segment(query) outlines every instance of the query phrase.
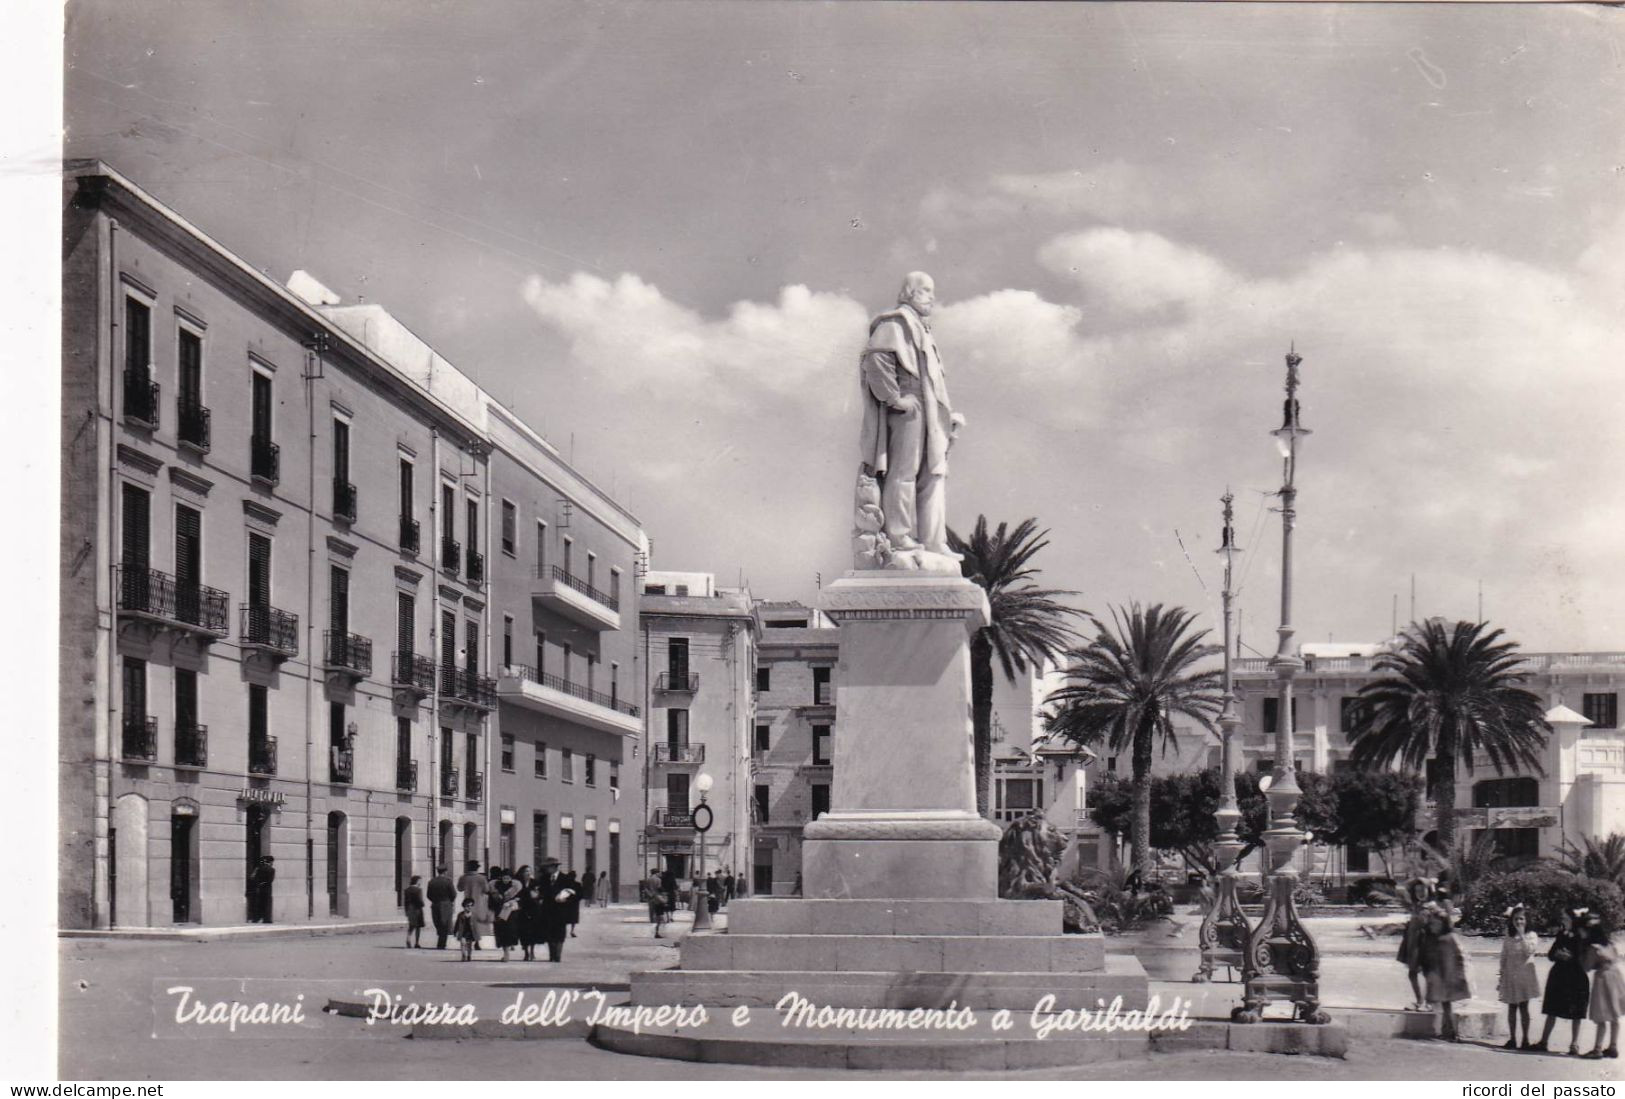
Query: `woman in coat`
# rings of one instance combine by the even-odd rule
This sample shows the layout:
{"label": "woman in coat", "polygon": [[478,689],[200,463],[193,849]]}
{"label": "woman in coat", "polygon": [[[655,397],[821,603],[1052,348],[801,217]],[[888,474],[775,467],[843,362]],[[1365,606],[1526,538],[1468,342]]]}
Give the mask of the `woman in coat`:
{"label": "woman in coat", "polygon": [[1531,1049],[1544,1052],[1558,1018],[1571,1020],[1571,1042],[1569,1054],[1579,1056],[1578,1039],[1581,1020],[1586,1017],[1590,993],[1590,983],[1583,965],[1588,945],[1582,921],[1589,912],[1584,907],[1563,912],[1561,929],[1556,936],[1548,955],[1554,963],[1548,973],[1541,1009],[1545,1019],[1542,1037]]}
{"label": "woman in coat", "polygon": [[574,871],[568,871],[563,876],[565,886],[569,889],[572,895],[570,900],[565,903],[565,917],[568,928],[568,937],[576,937],[576,926],[579,922],[582,896],[582,887]]}
{"label": "woman in coat", "polygon": [[502,951],[501,961],[509,961],[511,948],[519,945],[518,931],[519,927],[517,898],[522,887],[503,870],[494,868],[489,894],[489,906],[493,915],[496,944]]}
{"label": "woman in coat", "polygon": [[542,911],[543,891],[546,887],[546,875],[539,878],[526,874],[522,889],[518,896],[517,929],[519,942],[523,949],[523,960],[535,961],[535,946],[545,941],[542,924]]}
{"label": "woman in coat", "polygon": [[407,931],[406,948],[421,948],[421,937],[424,926],[425,900],[423,890],[420,884],[421,876],[412,874],[409,883],[403,893],[403,907],[407,920]]}

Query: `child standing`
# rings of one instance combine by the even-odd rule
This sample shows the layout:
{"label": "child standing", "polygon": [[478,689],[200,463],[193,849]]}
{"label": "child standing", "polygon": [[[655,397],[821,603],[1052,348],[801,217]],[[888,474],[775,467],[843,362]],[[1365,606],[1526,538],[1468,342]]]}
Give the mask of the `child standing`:
{"label": "child standing", "polygon": [[1548,973],[1541,1009],[1546,1018],[1542,1038],[1532,1048],[1537,1051],[1544,1051],[1558,1018],[1570,1019],[1572,1026],[1569,1054],[1579,1056],[1578,1037],[1581,1020],[1586,1017],[1589,997],[1589,980],[1584,969],[1583,961],[1588,945],[1582,923],[1589,910],[1582,908],[1566,910],[1562,916],[1562,925],[1548,954],[1554,963]]}
{"label": "child standing", "polygon": [[1618,954],[1611,942],[1611,937],[1597,913],[1589,913],[1586,920],[1588,947],[1585,958],[1585,966],[1592,971],[1589,1008],[1589,1018],[1598,1026],[1594,1049],[1586,1054],[1587,1058],[1618,1058],[1619,1018],[1625,1014],[1625,975],[1620,972]]}
{"label": "child standing", "polygon": [[465,897],[462,903],[462,907],[455,920],[453,931],[460,948],[460,961],[472,961],[475,944],[478,940],[478,931],[474,921],[474,910],[475,902],[472,897]]}
{"label": "child standing", "polygon": [[1397,953],[1397,960],[1406,965],[1408,979],[1413,996],[1412,1004],[1407,1006],[1406,1010],[1423,1011],[1431,1010],[1423,994],[1421,979],[1423,948],[1426,938],[1426,907],[1432,899],[1432,883],[1422,878],[1414,878],[1405,885],[1405,896],[1410,912]]}
{"label": "child standing", "polygon": [[[1498,981],[1498,999],[1507,1005],[1509,1039],[1504,1049],[1529,1049],[1533,1046],[1529,1031],[1529,1002],[1540,994],[1540,985],[1533,958],[1538,948],[1538,939],[1527,928],[1527,913],[1523,905],[1519,904],[1505,910],[1505,934],[1501,950]],[[1520,1047],[1517,1037],[1520,1017],[1523,1025],[1523,1040]]]}
{"label": "child standing", "polygon": [[1439,1005],[1442,1011],[1441,1036],[1445,1041],[1458,1042],[1453,1006],[1454,1002],[1470,999],[1472,995],[1463,952],[1456,938],[1448,911],[1436,903],[1430,903],[1424,911],[1426,922],[1422,953],[1422,967],[1428,1003]]}

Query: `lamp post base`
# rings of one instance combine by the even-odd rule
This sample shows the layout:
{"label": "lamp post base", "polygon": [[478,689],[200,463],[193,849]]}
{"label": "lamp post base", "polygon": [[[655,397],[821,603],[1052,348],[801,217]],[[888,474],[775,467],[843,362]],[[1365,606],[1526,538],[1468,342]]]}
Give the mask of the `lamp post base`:
{"label": "lamp post base", "polygon": [[1262,1020],[1264,1007],[1270,1003],[1289,1002],[1294,1006],[1293,1020],[1322,1026],[1332,1020],[1321,1007],[1318,988],[1319,966],[1318,947],[1299,917],[1293,896],[1298,879],[1294,871],[1274,874],[1259,925],[1251,932],[1244,961],[1244,1003],[1232,1012],[1233,1023],[1255,1023]]}
{"label": "lamp post base", "polygon": [[1233,856],[1225,862],[1228,868],[1219,875],[1214,899],[1199,928],[1198,943],[1200,954],[1199,968],[1191,979],[1193,983],[1204,983],[1212,980],[1215,967],[1221,965],[1246,971],[1245,960],[1252,929],[1237,896],[1237,874],[1233,869]]}

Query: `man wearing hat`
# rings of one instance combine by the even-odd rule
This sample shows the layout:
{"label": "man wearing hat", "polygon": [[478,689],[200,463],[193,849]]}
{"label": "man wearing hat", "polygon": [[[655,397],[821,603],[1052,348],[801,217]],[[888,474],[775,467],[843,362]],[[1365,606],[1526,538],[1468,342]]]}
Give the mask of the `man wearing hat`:
{"label": "man wearing hat", "polygon": [[263,854],[250,874],[248,884],[248,919],[250,923],[258,922],[268,924],[272,923],[272,911],[273,883],[275,878],[274,857]]}
{"label": "man wearing hat", "polygon": [[541,897],[540,922],[542,936],[547,945],[550,962],[561,963],[564,941],[568,936],[569,903],[576,895],[559,872],[560,862],[556,857],[549,857],[541,863],[539,877]]}

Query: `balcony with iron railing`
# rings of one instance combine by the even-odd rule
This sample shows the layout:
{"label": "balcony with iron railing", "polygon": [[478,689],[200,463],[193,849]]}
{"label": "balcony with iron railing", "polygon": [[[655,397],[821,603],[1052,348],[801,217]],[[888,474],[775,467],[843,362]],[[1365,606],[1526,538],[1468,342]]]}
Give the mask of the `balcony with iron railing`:
{"label": "balcony with iron railing", "polygon": [[411,692],[419,696],[427,696],[434,690],[436,669],[431,657],[409,652],[394,652],[392,656],[392,686]]}
{"label": "balcony with iron railing", "polygon": [[340,747],[336,745],[330,747],[330,783],[348,785],[354,782],[354,771],[355,753],[353,747]]}
{"label": "balcony with iron railing", "polygon": [[703,764],[705,760],[705,744],[672,744],[654,744],[654,763],[659,764]]}
{"label": "balcony with iron railing", "polygon": [[326,630],[324,634],[324,664],[328,671],[355,678],[365,678],[372,673],[372,641],[367,637],[336,630]]}
{"label": "balcony with iron railing", "polygon": [[442,570],[452,573],[460,572],[461,565],[461,550],[460,543],[452,538],[443,536],[441,540],[441,557],[440,566]]}
{"label": "balcony with iron railing", "polygon": [[574,576],[561,566],[539,569],[533,579],[533,600],[579,624],[595,630],[618,630],[621,626],[618,594],[599,590],[584,580]]}
{"label": "balcony with iron railing", "polygon": [[177,436],[179,443],[206,454],[211,448],[212,431],[210,409],[194,401],[183,401],[177,406]]}
{"label": "balcony with iron railing", "polygon": [[416,792],[418,783],[418,764],[416,760],[406,759],[397,759],[395,775],[396,789],[403,792]]}
{"label": "balcony with iron railing", "polygon": [[483,710],[495,710],[497,682],[494,678],[482,675],[475,670],[446,665],[440,667],[440,691],[442,702],[460,703]]}
{"label": "balcony with iron railing", "polygon": [[229,594],[206,586],[178,584],[175,578],[155,569],[120,565],[117,576],[118,611],[121,616],[143,619],[199,635],[207,639],[224,638],[228,634]]}
{"label": "balcony with iron railing", "polygon": [[158,754],[157,737],[157,719],[143,714],[125,713],[122,722],[121,758],[125,760],[148,763],[156,762]]}
{"label": "balcony with iron railing", "polygon": [[355,484],[336,477],[333,481],[333,510],[335,518],[354,524],[358,515],[358,494]]}
{"label": "balcony with iron railing", "polygon": [[240,606],[240,624],[239,643],[243,648],[263,651],[276,660],[286,659],[298,654],[298,616],[264,604],[245,604]]}
{"label": "balcony with iron railing", "polygon": [[672,829],[693,830],[693,810],[688,808],[656,807],[651,810],[650,827],[657,829]]}
{"label": "balcony with iron railing", "polygon": [[483,585],[485,581],[485,558],[483,554],[470,548],[466,556],[466,563],[467,567],[466,576],[468,582],[475,586]]}
{"label": "balcony with iron railing", "polygon": [[208,735],[207,726],[193,722],[189,723],[177,722],[175,732],[175,764],[178,768],[201,769],[207,767],[208,755],[207,747]]}
{"label": "balcony with iron railing", "polygon": [[421,525],[419,521],[408,516],[399,516],[399,541],[402,552],[415,556],[421,551]]}
{"label": "balcony with iron railing", "polygon": [[654,685],[654,691],[674,693],[692,693],[697,691],[700,676],[696,673],[676,673],[668,671],[659,674],[656,678]]}
{"label": "balcony with iron railing", "polygon": [[275,776],[277,772],[277,739],[273,737],[266,737],[257,740],[251,739],[249,743],[248,770],[251,775],[262,776]]}
{"label": "balcony with iron railing", "polygon": [[457,797],[459,792],[459,771],[455,768],[444,768],[441,772],[441,785],[440,790],[441,796],[449,798]]}
{"label": "balcony with iron railing", "polygon": [[280,446],[267,438],[255,435],[251,437],[251,474],[254,479],[272,485],[278,484],[280,480]]}
{"label": "balcony with iron railing", "polygon": [[159,424],[160,385],[152,379],[149,371],[126,366],[123,379],[123,412],[126,420],[156,430]]}
{"label": "balcony with iron railing", "polygon": [[643,726],[640,708],[624,701],[614,694],[606,694],[548,673],[540,673],[528,665],[512,665],[502,669],[497,685],[498,697],[533,711],[603,731],[628,736],[640,735]]}
{"label": "balcony with iron railing", "polygon": [[467,777],[466,799],[473,801],[479,801],[483,796],[483,772],[470,771]]}

